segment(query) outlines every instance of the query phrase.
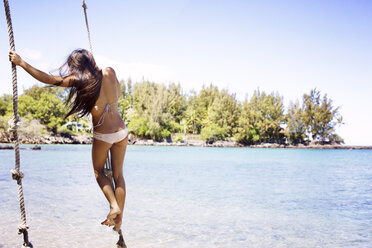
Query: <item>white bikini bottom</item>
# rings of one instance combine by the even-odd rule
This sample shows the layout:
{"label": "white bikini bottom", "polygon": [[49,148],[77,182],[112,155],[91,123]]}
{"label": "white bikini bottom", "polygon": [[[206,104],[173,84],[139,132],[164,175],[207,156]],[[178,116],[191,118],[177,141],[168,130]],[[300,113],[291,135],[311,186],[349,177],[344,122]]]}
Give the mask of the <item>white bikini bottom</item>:
{"label": "white bikini bottom", "polygon": [[105,134],[96,132],[93,132],[93,138],[109,143],[109,144],[113,144],[123,140],[124,139],[128,136],[128,132],[127,128],[126,128],[114,133],[109,133]]}

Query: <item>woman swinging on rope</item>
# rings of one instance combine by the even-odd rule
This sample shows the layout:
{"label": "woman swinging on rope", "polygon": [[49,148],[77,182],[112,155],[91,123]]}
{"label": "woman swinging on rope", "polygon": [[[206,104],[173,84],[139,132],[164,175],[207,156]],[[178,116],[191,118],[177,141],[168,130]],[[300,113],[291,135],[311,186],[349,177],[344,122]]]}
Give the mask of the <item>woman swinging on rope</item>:
{"label": "woman swinging on rope", "polygon": [[[128,131],[124,122],[117,110],[120,91],[119,84],[115,72],[112,68],[99,69],[96,64],[92,54],[88,51],[84,49],[79,49],[72,52],[65,63],[60,69],[60,76],[56,76],[50,75],[39,70],[30,65],[26,62],[14,51],[9,51],[9,57],[11,62],[21,67],[32,76],[39,81],[46,84],[70,88],[69,94],[66,104],[71,108],[65,118],[73,114],[77,114],[81,117],[91,114],[93,123],[93,134],[92,157],[93,167],[96,179],[99,185],[110,205],[110,210],[105,220],[101,223],[102,225],[113,226],[115,230],[119,230],[122,223],[123,212],[126,192],[125,183],[122,172],[124,157],[126,152]],[[115,186],[114,190],[109,179],[104,175],[104,167],[109,150],[111,153],[111,161]]]}

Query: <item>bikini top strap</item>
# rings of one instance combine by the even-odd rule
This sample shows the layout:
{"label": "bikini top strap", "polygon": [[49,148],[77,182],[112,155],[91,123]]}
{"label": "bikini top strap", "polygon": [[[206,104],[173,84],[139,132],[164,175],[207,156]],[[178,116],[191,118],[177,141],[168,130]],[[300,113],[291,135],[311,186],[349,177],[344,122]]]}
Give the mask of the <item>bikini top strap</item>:
{"label": "bikini top strap", "polygon": [[102,114],[101,115],[101,116],[97,124],[92,127],[97,127],[103,124],[105,115],[106,115],[106,112],[110,111],[110,104],[106,104],[106,105]]}
{"label": "bikini top strap", "polygon": [[[119,83],[115,82],[115,87],[117,99],[116,102],[110,104],[106,104],[103,112],[101,115],[101,116],[96,126],[95,124],[92,128],[97,127],[103,124],[105,115],[106,115],[106,112],[112,111],[111,106],[111,105],[118,104],[119,96],[117,85]],[[94,106],[97,107],[98,109],[98,106]]]}

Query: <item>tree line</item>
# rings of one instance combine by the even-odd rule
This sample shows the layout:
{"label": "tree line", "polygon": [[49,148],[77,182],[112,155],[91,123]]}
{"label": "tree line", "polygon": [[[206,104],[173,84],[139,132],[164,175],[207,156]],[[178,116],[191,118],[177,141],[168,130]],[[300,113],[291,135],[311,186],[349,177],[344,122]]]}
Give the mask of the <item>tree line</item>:
{"label": "tree line", "polygon": [[[325,94],[316,89],[312,89],[309,93],[305,93],[300,101],[291,102],[288,107],[285,107],[282,96],[275,92],[267,93],[258,89],[254,91],[251,97],[240,101],[236,98],[236,94],[231,93],[212,84],[203,86],[198,93],[194,90],[184,93],[179,83],[161,84],[143,80],[144,81],[134,83],[129,78],[127,81],[121,80],[120,85],[119,112],[126,123],[130,132],[140,137],[152,139],[158,141],[170,138],[173,133],[200,135],[201,139],[211,142],[218,140],[233,140],[245,144],[272,143],[304,144],[313,141],[324,143],[343,143],[342,138],[336,133],[335,128],[343,123],[340,108],[333,105],[333,101]],[[67,110],[64,104],[68,93],[65,89],[52,87],[42,87],[35,85],[25,91],[19,98],[19,116],[29,121],[36,119],[50,131],[55,133],[66,131],[62,126],[67,122],[78,118],[70,117],[64,121],[62,119]],[[6,129],[6,120],[12,116],[12,96],[6,94],[0,97],[0,128]],[[82,122],[89,123],[88,119]]]}

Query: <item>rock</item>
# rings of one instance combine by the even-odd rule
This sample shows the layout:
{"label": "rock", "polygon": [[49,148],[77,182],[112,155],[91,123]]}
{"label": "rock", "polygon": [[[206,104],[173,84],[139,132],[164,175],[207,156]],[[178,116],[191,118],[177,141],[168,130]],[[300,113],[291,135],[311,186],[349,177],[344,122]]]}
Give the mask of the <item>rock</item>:
{"label": "rock", "polygon": [[188,140],[185,142],[187,145],[188,146],[206,146],[206,143],[204,141],[200,140]]}
{"label": "rock", "polygon": [[214,143],[210,144],[207,143],[207,146],[214,147],[236,147],[238,146],[237,142],[233,141],[223,141],[220,140],[216,141]]}
{"label": "rock", "polygon": [[[128,144],[132,145],[155,146],[187,146],[210,147],[237,147],[260,148],[280,148],[303,149],[348,149],[352,150],[355,149],[359,150],[364,149],[368,149],[372,150],[372,146],[351,146],[336,144],[322,144],[315,142],[308,144],[300,144],[294,145],[270,143],[265,143],[250,145],[245,145],[232,140],[227,140],[223,141],[217,140],[206,142],[202,140],[192,139],[185,139],[181,141],[173,142],[170,140],[164,140],[161,142],[156,142],[150,139],[142,139],[132,134],[128,134]],[[89,134],[60,134],[53,134],[35,135],[19,132],[19,142],[22,144],[91,144],[93,140],[92,136]],[[0,143],[12,143],[12,134],[8,132],[0,132]],[[13,146],[9,145],[0,145],[0,149],[13,149]],[[38,150],[42,148],[39,146],[34,146]]]}
{"label": "rock", "polygon": [[74,144],[92,144],[93,138],[91,135],[83,134],[75,134],[71,137],[72,139]]}
{"label": "rock", "polygon": [[41,147],[37,145],[34,146],[30,148],[33,150],[41,150]]}

